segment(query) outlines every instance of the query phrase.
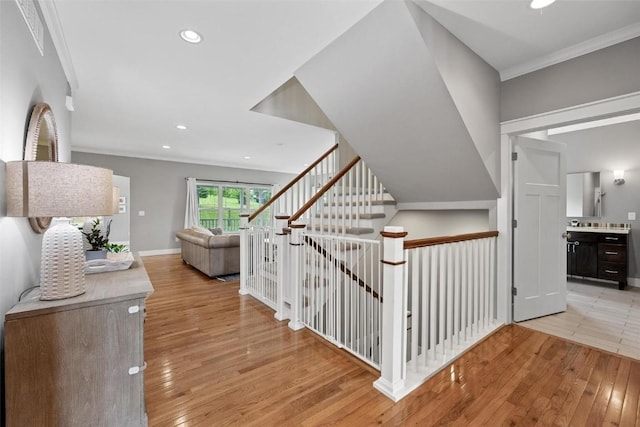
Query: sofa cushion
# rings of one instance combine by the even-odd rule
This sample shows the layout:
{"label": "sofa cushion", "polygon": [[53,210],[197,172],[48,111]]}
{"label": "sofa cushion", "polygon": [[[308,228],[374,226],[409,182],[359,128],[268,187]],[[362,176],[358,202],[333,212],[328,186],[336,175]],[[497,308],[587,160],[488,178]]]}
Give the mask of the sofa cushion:
{"label": "sofa cushion", "polygon": [[236,247],[240,246],[240,235],[224,235],[222,236],[212,236],[209,240],[209,248],[215,248]]}
{"label": "sofa cushion", "polygon": [[184,229],[176,233],[176,237],[180,239],[203,247],[204,248],[215,248],[236,247],[240,246],[240,235],[214,235],[201,233],[192,229]]}
{"label": "sofa cushion", "polygon": [[207,235],[199,232],[197,232],[192,229],[184,229],[176,233],[176,237],[182,240],[207,248],[209,247],[209,238],[214,236]]}

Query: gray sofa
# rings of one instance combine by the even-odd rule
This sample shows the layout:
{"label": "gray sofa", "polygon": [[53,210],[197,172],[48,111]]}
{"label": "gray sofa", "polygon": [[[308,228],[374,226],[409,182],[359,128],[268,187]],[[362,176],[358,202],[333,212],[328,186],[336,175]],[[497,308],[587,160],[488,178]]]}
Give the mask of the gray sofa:
{"label": "gray sofa", "polygon": [[232,274],[240,272],[240,235],[211,235],[196,231],[192,229],[183,229],[175,234],[181,240],[181,251],[183,261],[199,270],[203,273],[210,277]]}

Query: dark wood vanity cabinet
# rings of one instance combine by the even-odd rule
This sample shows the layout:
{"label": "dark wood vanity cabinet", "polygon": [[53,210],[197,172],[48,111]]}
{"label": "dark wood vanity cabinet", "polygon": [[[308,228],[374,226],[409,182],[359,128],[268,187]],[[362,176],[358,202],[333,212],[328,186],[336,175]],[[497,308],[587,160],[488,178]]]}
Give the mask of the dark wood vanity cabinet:
{"label": "dark wood vanity cabinet", "polygon": [[619,289],[624,289],[627,283],[627,247],[628,235],[620,233],[582,232],[569,232],[567,239],[567,275],[603,279],[618,282]]}
{"label": "dark wood vanity cabinet", "polygon": [[592,233],[572,232],[567,240],[567,274],[571,275],[587,277],[597,277],[598,271],[598,242],[597,237]]}
{"label": "dark wood vanity cabinet", "polygon": [[603,279],[616,281],[619,285],[619,289],[624,289],[627,283],[627,239],[627,235],[623,234],[603,234],[599,236],[598,251],[598,278]]}

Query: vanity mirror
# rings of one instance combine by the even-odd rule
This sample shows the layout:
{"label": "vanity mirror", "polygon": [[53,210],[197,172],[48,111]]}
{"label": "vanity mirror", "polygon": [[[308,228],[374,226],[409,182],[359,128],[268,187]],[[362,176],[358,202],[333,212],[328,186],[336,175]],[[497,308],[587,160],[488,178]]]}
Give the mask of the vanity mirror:
{"label": "vanity mirror", "polygon": [[573,173],[567,174],[567,217],[578,218],[601,217],[602,213],[602,193],[600,183],[600,172],[584,172],[582,173]]}
{"label": "vanity mirror", "polygon": [[[37,161],[58,161],[58,140],[56,124],[53,113],[49,105],[45,103],[39,103],[34,106],[30,116],[25,143],[24,156],[24,160]],[[29,218],[31,226],[36,233],[44,233],[51,223],[51,217]]]}

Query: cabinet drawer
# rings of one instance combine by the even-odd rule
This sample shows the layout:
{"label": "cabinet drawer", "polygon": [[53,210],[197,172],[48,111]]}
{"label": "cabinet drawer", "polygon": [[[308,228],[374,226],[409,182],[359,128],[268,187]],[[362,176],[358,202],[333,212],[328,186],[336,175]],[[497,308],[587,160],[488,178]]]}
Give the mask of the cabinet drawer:
{"label": "cabinet drawer", "polygon": [[580,232],[575,232],[571,231],[573,232],[569,232],[567,237],[567,241],[572,242],[578,241],[583,242],[593,242],[597,243],[598,241],[598,237],[596,233]]}
{"label": "cabinet drawer", "polygon": [[600,244],[601,243],[606,243],[619,244],[626,245],[627,241],[627,235],[623,234],[603,233],[598,236]]}
{"label": "cabinet drawer", "polygon": [[624,264],[614,263],[599,263],[598,274],[598,278],[603,279],[617,281],[626,281],[626,268]]}
{"label": "cabinet drawer", "polygon": [[627,258],[626,245],[604,244],[602,243],[598,245],[598,258],[600,262],[613,263],[626,263]]}

